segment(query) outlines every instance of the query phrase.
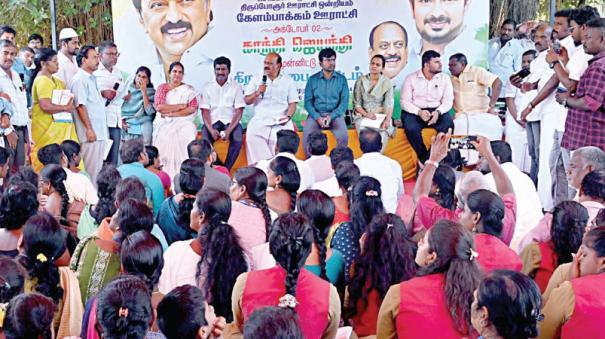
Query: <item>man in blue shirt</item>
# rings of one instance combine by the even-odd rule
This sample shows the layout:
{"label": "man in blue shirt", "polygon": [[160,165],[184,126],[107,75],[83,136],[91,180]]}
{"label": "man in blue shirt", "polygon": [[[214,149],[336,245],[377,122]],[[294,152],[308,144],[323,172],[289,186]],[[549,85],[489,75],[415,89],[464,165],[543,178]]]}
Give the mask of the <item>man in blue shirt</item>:
{"label": "man in blue shirt", "polygon": [[[349,90],[347,81],[345,77],[339,73],[335,72],[336,58],[336,52],[330,48],[326,48],[321,50],[318,57],[322,70],[311,76],[307,82],[305,90],[304,106],[308,113],[308,118],[304,127],[303,140],[303,144],[306,145],[309,135],[313,132],[319,130],[331,130],[337,140],[337,146],[347,147],[348,143],[348,130],[344,119],[344,115],[348,107],[349,101]],[[304,155],[309,156],[307,148]]]}
{"label": "man in blue shirt", "polygon": [[139,179],[144,185],[148,201],[152,203],[153,207],[154,217],[158,212],[160,207],[164,199],[164,190],[160,177],[145,168],[144,164],[148,163],[149,159],[145,150],[144,144],[141,139],[135,139],[124,142],[120,150],[120,156],[124,164],[118,167],[118,169],[122,178],[135,177]]}
{"label": "man in blue shirt", "polygon": [[[520,41],[514,38],[516,22],[511,19],[506,19],[501,26],[499,37],[495,37],[489,41],[488,50],[489,71],[499,76],[504,88],[505,88],[510,76],[514,73],[520,71],[522,67],[522,55],[525,51]],[[500,97],[504,98],[504,91],[500,91]]]}

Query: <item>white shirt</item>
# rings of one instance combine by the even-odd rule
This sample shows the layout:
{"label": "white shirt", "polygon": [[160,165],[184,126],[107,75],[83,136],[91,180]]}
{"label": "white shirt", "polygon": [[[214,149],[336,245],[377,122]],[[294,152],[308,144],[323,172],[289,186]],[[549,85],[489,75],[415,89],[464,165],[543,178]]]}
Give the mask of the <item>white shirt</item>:
{"label": "white shirt", "polygon": [[[279,76],[273,80],[267,77],[266,84],[267,87],[265,93],[260,97],[251,105],[254,112],[253,119],[259,119],[264,122],[269,123],[273,123],[274,119],[282,117],[286,115],[289,103],[295,103],[301,100],[294,82],[290,76],[280,72]],[[262,75],[252,77],[250,82],[246,88],[245,95],[249,95],[255,92],[262,83]]]}
{"label": "white shirt", "polygon": [[123,98],[126,94],[128,90],[121,71],[120,71],[114,66],[111,72],[100,62],[98,69],[93,73],[96,77],[98,89],[101,92],[105,90],[112,90],[115,84],[118,83],[119,85],[116,96],[105,109],[107,117],[107,123],[108,127],[121,127],[121,108],[124,101]]}
{"label": "white shirt", "polygon": [[581,77],[585,71],[588,67],[588,63],[594,56],[588,54],[584,51],[583,44],[577,47],[576,51],[573,55],[569,60],[565,68],[569,71],[569,80],[579,81]]}
{"label": "white shirt", "polygon": [[[553,91],[550,95],[539,104],[532,110],[537,113],[536,120],[542,120],[543,118],[554,119],[557,131],[563,131],[567,113],[567,109],[556,102],[555,97],[557,91]],[[526,81],[531,83],[538,82],[537,92],[539,92],[546,84],[555,73],[554,70],[549,67],[546,57],[548,50],[544,50],[534,59],[530,65],[530,75],[528,76]]]}
{"label": "white shirt", "polygon": [[292,160],[296,163],[299,173],[301,180],[300,186],[298,190],[298,194],[309,188],[315,183],[315,180],[312,169],[304,161],[299,159],[293,154],[286,152],[281,152],[276,154],[273,158],[266,160],[262,160],[257,163],[256,167],[262,170],[267,174],[268,174],[269,165],[272,160],[280,156],[288,158]]}
{"label": "white shirt", "polygon": [[58,60],[59,68],[56,74],[53,74],[64,82],[67,87],[69,86],[71,81],[78,71],[79,67],[77,65],[76,57],[74,56],[70,59],[63,53],[60,50],[58,53]]}
{"label": "white shirt", "polygon": [[98,199],[97,192],[93,185],[91,181],[88,177],[81,173],[75,173],[68,169],[64,169],[67,175],[67,177],[64,183],[69,197],[70,201],[77,200],[82,201],[88,204],[94,205],[98,203]]}
{"label": "white shirt", "polygon": [[[522,64],[522,55],[524,51],[523,47],[520,41],[516,39],[512,39],[503,46],[501,44],[501,39],[498,37],[490,40],[489,43],[488,55],[489,63],[489,71],[498,75],[502,83],[505,84],[509,81],[509,77],[513,74],[521,70]],[[504,97],[502,91],[500,97]]]}
{"label": "white shirt", "polygon": [[371,152],[363,155],[353,162],[358,166],[361,176],[369,176],[374,178],[380,182],[382,193],[382,199],[385,209],[389,213],[395,213],[398,203],[399,198],[404,192],[402,173],[402,168],[398,162],[377,152]]}
{"label": "white shirt", "polygon": [[338,183],[336,176],[333,176],[325,180],[317,182],[311,187],[312,189],[319,190],[331,197],[335,197],[343,195],[342,194],[342,192]]}
{"label": "white shirt", "polygon": [[158,291],[165,295],[178,286],[189,285],[197,286],[196,276],[197,266],[201,256],[194,252],[190,245],[194,240],[186,240],[184,241],[177,241],[171,244],[165,252],[163,256],[165,263],[158,282]]}
{"label": "white shirt", "polygon": [[577,49],[575,45],[575,43],[571,34],[565,38],[561,40],[560,41],[561,46],[566,48],[567,49],[569,58],[570,58],[576,53]]}
{"label": "white shirt", "polygon": [[27,107],[27,99],[24,85],[21,80],[18,73],[11,69],[8,71],[11,72],[11,78],[6,71],[0,68],[0,92],[3,92],[9,95],[14,109],[14,114],[10,117],[11,124],[17,126],[27,126],[29,119],[29,111]]}
{"label": "white shirt", "polygon": [[200,108],[210,110],[210,116],[212,124],[220,120],[224,124],[230,124],[236,109],[245,107],[243,89],[239,83],[230,78],[222,87],[214,80],[207,82],[204,86],[201,93],[202,95]]}
{"label": "white shirt", "polygon": [[332,168],[330,157],[326,155],[322,155],[318,156],[311,155],[308,159],[304,161],[311,169],[314,175],[315,181],[323,181],[328,179],[334,176],[334,171]]}
{"label": "white shirt", "polygon": [[[515,193],[517,212],[515,230],[510,247],[514,249],[517,248],[517,245],[523,238],[543,217],[541,203],[535,187],[529,176],[519,170],[517,166],[510,162],[501,164],[502,168],[511,182]],[[495,182],[492,172],[484,176],[492,191],[497,194]]]}
{"label": "white shirt", "polygon": [[[519,122],[521,113],[534,98],[537,94],[537,90],[534,90],[524,93],[518,88],[512,85],[513,84],[508,79],[505,90],[505,98],[514,98],[514,103],[518,114],[517,119]],[[539,114],[538,110],[533,110],[527,117],[527,121],[540,121]]]}

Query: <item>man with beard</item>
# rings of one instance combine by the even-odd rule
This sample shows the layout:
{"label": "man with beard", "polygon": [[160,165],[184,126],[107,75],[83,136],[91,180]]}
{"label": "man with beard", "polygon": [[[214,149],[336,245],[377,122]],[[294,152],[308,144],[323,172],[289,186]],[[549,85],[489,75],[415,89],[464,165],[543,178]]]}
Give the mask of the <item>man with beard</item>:
{"label": "man with beard", "polygon": [[243,141],[243,131],[240,123],[245,105],[242,87],[235,81],[229,77],[231,66],[231,61],[225,57],[219,57],[214,60],[214,65],[216,80],[210,81],[203,87],[201,106],[204,125],[202,132],[202,137],[212,143],[220,139],[225,140],[229,140],[229,148],[224,163],[230,171],[240,152]]}
{"label": "man with beard", "polygon": [[[516,22],[511,19],[506,19],[501,26],[499,37],[495,37],[489,41],[488,59],[489,61],[489,71],[498,75],[502,84],[507,84],[510,76],[514,73],[521,70],[521,56],[524,51],[520,41],[514,38]],[[504,98],[504,91],[502,91],[499,96]]]}
{"label": "man with beard", "polygon": [[[448,57],[455,53],[464,52],[471,58],[484,53],[485,49],[485,45],[475,40],[475,32],[465,29],[464,18],[469,8],[471,0],[410,0],[410,4],[417,31],[422,38],[416,43],[411,45],[410,52],[409,63],[412,69],[418,68],[422,68],[421,61],[421,57],[425,51],[432,50],[437,52],[445,57]],[[470,59],[469,64],[475,64],[475,60]]]}
{"label": "man with beard", "polygon": [[59,70],[55,75],[64,82],[68,87],[72,79],[79,70],[76,60],[76,56],[78,53],[80,46],[78,35],[74,29],[70,28],[63,28],[60,33],[59,36],[61,47],[58,53],[58,58]]}
{"label": "man with beard", "polygon": [[[314,131],[319,130],[329,130],[333,133],[337,140],[337,146],[348,146],[348,131],[344,116],[349,104],[349,90],[346,78],[335,70],[336,64],[336,52],[330,48],[325,48],[320,51],[318,57],[322,70],[311,76],[307,82],[305,90],[304,106],[308,113],[308,118],[305,125],[303,136],[303,145],[307,145],[308,136]],[[308,158],[310,155],[307,148],[305,147],[305,154]]]}
{"label": "man with beard", "polygon": [[208,31],[209,24],[212,20],[211,0],[191,0],[187,1],[175,0],[131,0],[139,16],[139,21],[152,41],[156,51],[153,56],[153,60],[141,62],[151,68],[156,83],[161,83],[167,81],[168,69],[170,64],[176,61],[180,61],[188,71],[183,81],[190,84],[200,92],[205,83],[212,78],[212,70],[213,60],[205,54],[208,46],[204,46],[201,42]]}
{"label": "man with beard", "polygon": [[384,74],[392,80],[397,77],[407,64],[408,56],[408,34],[404,27],[398,23],[393,21],[387,21],[379,24],[370,31],[369,41],[370,45],[369,50],[369,54],[370,58],[376,55],[381,55],[385,57],[386,63],[384,66]]}

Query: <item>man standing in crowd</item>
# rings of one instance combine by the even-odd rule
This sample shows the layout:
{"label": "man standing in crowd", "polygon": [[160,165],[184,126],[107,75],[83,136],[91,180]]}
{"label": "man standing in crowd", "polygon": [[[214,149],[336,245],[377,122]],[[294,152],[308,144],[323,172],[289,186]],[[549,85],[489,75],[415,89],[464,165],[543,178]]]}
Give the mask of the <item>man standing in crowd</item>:
{"label": "man standing in crowd", "polygon": [[[342,74],[335,72],[336,62],[336,52],[330,48],[325,48],[319,52],[319,60],[322,70],[309,78],[306,84],[305,92],[304,105],[309,115],[303,132],[303,145],[307,145],[307,139],[310,133],[319,130],[331,130],[337,140],[337,146],[347,146],[348,142],[348,129],[344,119],[344,115],[348,108],[349,100],[349,87],[346,79]],[[308,150],[305,148],[305,156],[309,156]]]}
{"label": "man standing in crowd", "polygon": [[[16,57],[17,51],[16,45],[11,40],[0,40],[0,96],[4,98],[12,104],[13,108],[13,114],[10,118],[10,125],[2,127],[6,129],[4,133],[8,141],[9,145],[4,146],[9,147],[14,151],[14,157],[12,165],[12,172],[16,172],[20,166],[24,166],[27,156],[26,150],[29,145],[29,136],[28,132],[29,114],[27,103],[26,89],[18,73],[12,69]],[[13,131],[10,131],[11,127]]]}
{"label": "man standing in crowd", "polygon": [[453,92],[452,83],[449,76],[442,73],[442,65],[439,53],[429,50],[422,55],[422,69],[407,76],[401,91],[402,123],[407,137],[418,158],[418,164],[422,169],[424,162],[428,159],[429,153],[423,141],[421,131],[425,128],[433,128],[440,132],[446,132],[454,127],[453,121],[449,112],[453,104]]}
{"label": "man standing in crowd", "polygon": [[[524,51],[520,41],[514,38],[516,22],[511,19],[507,19],[501,25],[499,37],[495,37],[489,41],[488,49],[489,71],[493,73],[497,74],[502,84],[507,84],[510,76],[514,73],[521,70],[521,56]],[[500,91],[500,97],[504,98],[504,91]]]}
{"label": "man standing in crowd", "polygon": [[585,53],[595,56],[590,60],[588,67],[580,79],[576,92],[573,97],[568,93],[557,93],[557,100],[563,105],[569,108],[569,113],[562,142],[562,147],[567,150],[572,151],[584,146],[595,146],[605,150],[605,32],[605,19],[599,18],[589,21],[586,25],[588,29],[584,43]]}
{"label": "man standing in crowd", "polygon": [[281,72],[282,66],[282,60],[280,55],[276,53],[269,53],[264,60],[264,74],[252,78],[245,91],[245,103],[252,106],[254,113],[252,119],[248,122],[246,138],[246,148],[248,164],[252,165],[262,160],[268,159],[274,156],[277,137],[277,132],[283,129],[293,130],[292,116],[295,112],[299,97],[298,92],[291,77]]}
{"label": "man standing in crowd", "polygon": [[16,30],[12,27],[8,25],[0,25],[0,40],[8,40],[14,43],[15,41],[16,34]]}
{"label": "man standing in crowd", "polygon": [[384,70],[384,74],[393,81],[407,65],[408,57],[408,34],[404,27],[400,24],[394,21],[385,21],[372,28],[369,37],[369,53],[370,59],[376,55],[383,55],[386,61]]}
{"label": "man standing in crowd", "polygon": [[243,142],[243,130],[240,123],[245,105],[243,93],[243,90],[239,83],[230,78],[231,62],[227,57],[219,57],[214,60],[215,79],[205,84],[202,93],[201,109],[204,126],[202,130],[202,137],[212,143],[220,139],[225,140],[229,140],[229,146],[227,155],[224,164],[230,171],[239,155]]}
{"label": "man standing in crowd", "polygon": [[26,92],[27,102],[27,107],[31,107],[32,103],[31,92],[31,88],[33,81],[32,77],[33,62],[34,54],[35,54],[34,50],[29,47],[22,47],[19,51],[16,59],[13,66],[13,70],[17,72],[22,80],[24,84]]}
{"label": "man standing in crowd", "polygon": [[109,136],[109,138],[113,141],[106,161],[117,167],[119,157],[119,148],[121,140],[121,108],[124,101],[123,98],[126,93],[126,85],[123,79],[123,73],[115,67],[117,63],[119,55],[116,44],[110,41],[103,41],[98,47],[98,51],[100,58],[100,63],[98,69],[94,72],[101,95],[105,100],[105,107]]}
{"label": "man standing in crowd", "polygon": [[[503,129],[495,107],[497,101],[500,95],[502,87],[502,83],[498,76],[480,67],[469,65],[466,56],[460,52],[451,56],[449,60],[449,69],[452,76],[452,83],[454,94],[454,107],[456,114],[454,135],[482,135],[492,140],[501,140]],[[487,94],[489,89],[491,89],[491,98]]]}
{"label": "man standing in crowd", "polygon": [[32,33],[28,38],[28,47],[32,49],[36,52],[41,48],[43,47],[44,40],[42,36],[41,35],[37,33]]}
{"label": "man standing in crowd", "polygon": [[566,48],[571,56],[575,50],[574,47],[574,41],[571,35],[570,26],[570,19],[576,9],[562,9],[564,10],[557,11],[554,16],[553,35],[553,40],[557,40],[560,42],[561,46]]}
{"label": "man standing in crowd", "polygon": [[99,63],[98,54],[94,46],[83,46],[77,57],[77,61],[80,68],[71,83],[70,89],[74,96],[74,103],[76,107],[75,122],[77,135],[81,145],[83,161],[87,171],[90,175],[93,183],[96,183],[97,176],[102,167],[105,156],[105,150],[107,146],[108,134],[107,119],[105,109],[105,100],[101,95],[94,72],[98,69]]}
{"label": "man standing in crowd", "polygon": [[54,75],[56,76],[64,82],[66,86],[69,86],[72,79],[78,71],[78,64],[76,59],[80,46],[79,38],[78,35],[74,29],[68,27],[61,30],[59,36],[59,40],[61,44],[61,47],[58,53],[58,59],[59,69]]}

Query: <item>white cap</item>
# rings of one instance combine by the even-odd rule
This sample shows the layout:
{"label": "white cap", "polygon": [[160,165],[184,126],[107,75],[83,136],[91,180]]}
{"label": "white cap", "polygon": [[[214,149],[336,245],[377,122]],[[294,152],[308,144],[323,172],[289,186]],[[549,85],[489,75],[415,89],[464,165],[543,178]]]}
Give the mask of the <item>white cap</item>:
{"label": "white cap", "polygon": [[78,37],[78,35],[74,29],[69,27],[67,28],[63,28],[60,32],[59,36],[59,40],[71,39],[72,38]]}

